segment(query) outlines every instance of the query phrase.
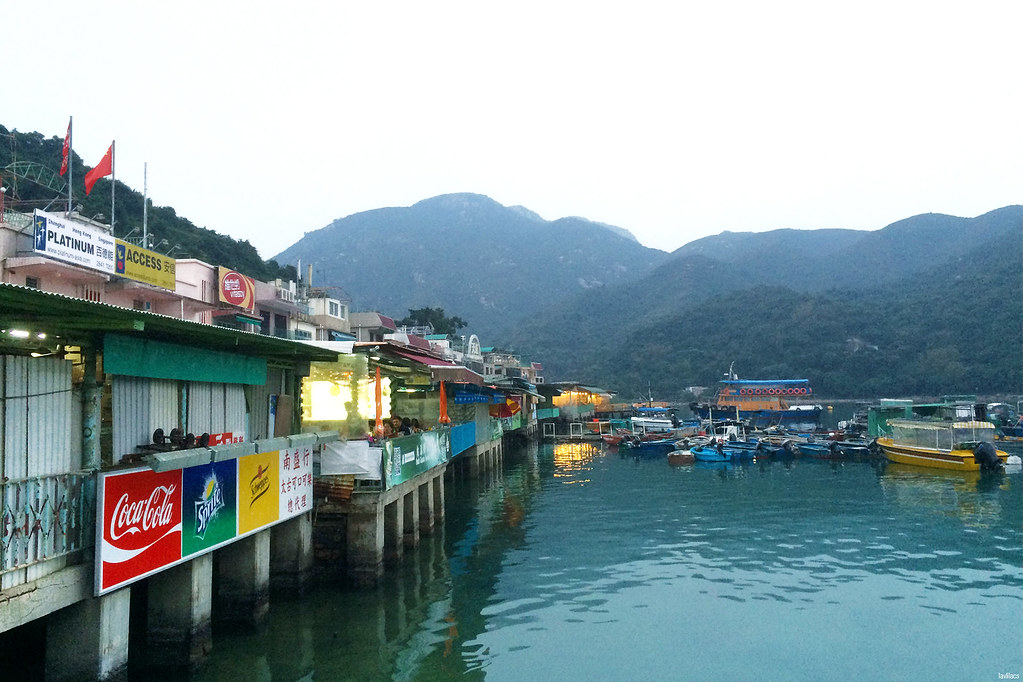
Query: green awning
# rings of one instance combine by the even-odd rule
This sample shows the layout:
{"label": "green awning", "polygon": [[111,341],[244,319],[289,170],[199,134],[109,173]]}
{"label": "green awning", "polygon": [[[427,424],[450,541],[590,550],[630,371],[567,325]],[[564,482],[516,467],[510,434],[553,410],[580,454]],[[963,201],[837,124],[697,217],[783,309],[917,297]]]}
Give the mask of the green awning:
{"label": "green awning", "polygon": [[202,382],[265,385],[267,378],[267,363],[265,359],[218,351],[182,346],[149,339],[134,338],[116,334],[105,334],[103,346],[103,365],[105,373],[161,379],[184,380]]}

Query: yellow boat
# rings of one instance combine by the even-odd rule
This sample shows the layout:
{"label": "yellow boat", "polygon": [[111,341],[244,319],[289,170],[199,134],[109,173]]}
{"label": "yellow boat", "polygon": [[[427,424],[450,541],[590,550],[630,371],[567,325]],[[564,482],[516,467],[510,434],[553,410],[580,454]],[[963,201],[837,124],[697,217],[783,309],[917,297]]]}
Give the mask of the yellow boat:
{"label": "yellow boat", "polygon": [[[979,471],[982,463],[976,459],[975,448],[981,443],[994,443],[996,430],[993,423],[981,421],[965,421],[949,422],[902,420],[888,420],[892,432],[890,437],[880,437],[876,441],[889,461],[910,465],[961,471]],[[1009,454],[1001,450],[994,450],[998,460],[1004,466]]]}

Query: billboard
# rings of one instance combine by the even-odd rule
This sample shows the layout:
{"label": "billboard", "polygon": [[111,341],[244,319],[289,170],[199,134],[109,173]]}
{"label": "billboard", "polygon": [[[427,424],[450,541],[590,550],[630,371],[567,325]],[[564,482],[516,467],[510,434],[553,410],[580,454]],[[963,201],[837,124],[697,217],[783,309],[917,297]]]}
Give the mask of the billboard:
{"label": "billboard", "polygon": [[102,473],[98,475],[95,592],[98,596],[230,543],[247,535],[312,510],[313,502],[312,447],[304,447],[263,453],[161,473],[144,468]]}
{"label": "billboard", "polygon": [[175,289],[176,260],[116,238],[104,231],[76,221],[66,219],[62,215],[36,210],[34,214],[34,251],[51,258],[111,275],[115,275],[171,290]]}
{"label": "billboard", "polygon": [[255,283],[252,278],[222,266],[217,267],[219,288],[219,301],[250,310],[254,310],[255,294]]}
{"label": "billboard", "polygon": [[175,289],[176,260],[133,244],[115,238],[116,245],[115,268],[116,274],[126,278],[171,290]]}
{"label": "billboard", "polygon": [[115,240],[112,235],[80,223],[68,220],[59,215],[36,210],[34,214],[34,251],[51,258],[109,274],[115,274]]}

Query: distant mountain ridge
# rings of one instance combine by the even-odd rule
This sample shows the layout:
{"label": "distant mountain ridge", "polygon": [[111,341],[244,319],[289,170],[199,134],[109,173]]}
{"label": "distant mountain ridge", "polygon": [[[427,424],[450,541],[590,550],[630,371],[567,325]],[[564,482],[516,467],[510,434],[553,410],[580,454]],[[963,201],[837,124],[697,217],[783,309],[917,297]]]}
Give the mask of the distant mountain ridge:
{"label": "distant mountain ridge", "polygon": [[399,317],[414,308],[439,307],[470,322],[474,332],[494,340],[497,329],[580,291],[610,287],[640,276],[670,257],[668,253],[642,246],[625,230],[575,217],[548,221],[522,207],[506,207],[483,195],[462,193],[433,197],[410,206],[370,210],[342,218],[321,229],[306,233],[300,240],[274,258],[281,263],[313,265],[314,284],[340,287],[350,296],[356,309],[373,309]]}
{"label": "distant mountain ridge", "polygon": [[[566,300],[505,334],[510,344],[528,353],[543,351],[550,375],[597,383],[609,376],[614,387],[636,397],[651,388],[659,395],[679,397],[685,385],[713,385],[733,360],[739,362],[741,375],[751,378],[810,378],[830,396],[933,390],[939,392],[1023,391],[1023,370],[1018,363],[1023,334],[1019,319],[1023,286],[1023,206],[1009,206],[972,219],[928,214],[903,220],[877,231],[781,231],[743,235],[728,232],[683,246],[647,276],[594,296],[590,291]],[[599,321],[577,313],[598,305],[606,312]],[[554,335],[547,330],[564,319],[571,321]],[[874,357],[857,352],[872,345],[881,349]]]}

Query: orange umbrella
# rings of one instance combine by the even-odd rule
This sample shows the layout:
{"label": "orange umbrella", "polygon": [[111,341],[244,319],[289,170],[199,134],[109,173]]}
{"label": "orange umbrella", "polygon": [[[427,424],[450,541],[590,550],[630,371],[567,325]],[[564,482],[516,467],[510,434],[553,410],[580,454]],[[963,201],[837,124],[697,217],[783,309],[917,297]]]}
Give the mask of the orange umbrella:
{"label": "orange umbrella", "polygon": [[378,366],[376,369],[375,396],[376,419],[375,424],[375,434],[380,437],[383,433],[382,408],[382,390],[380,369]]}
{"label": "orange umbrella", "polygon": [[447,402],[445,386],[443,380],[440,383],[440,393],[439,416],[438,422],[442,424],[449,424],[451,421],[447,413]]}

